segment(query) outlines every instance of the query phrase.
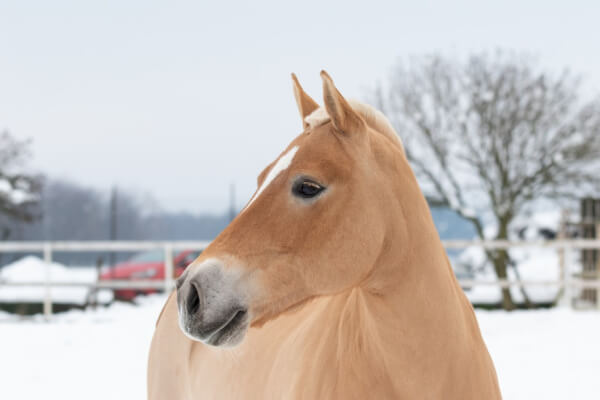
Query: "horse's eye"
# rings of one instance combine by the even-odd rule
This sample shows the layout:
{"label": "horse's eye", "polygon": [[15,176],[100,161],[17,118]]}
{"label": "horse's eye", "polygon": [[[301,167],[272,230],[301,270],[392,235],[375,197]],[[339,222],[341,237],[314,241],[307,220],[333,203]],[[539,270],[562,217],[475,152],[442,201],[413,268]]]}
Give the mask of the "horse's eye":
{"label": "horse's eye", "polygon": [[326,188],[317,183],[313,181],[306,179],[300,179],[294,186],[292,190],[294,195],[298,197],[305,198],[312,198],[316,196]]}

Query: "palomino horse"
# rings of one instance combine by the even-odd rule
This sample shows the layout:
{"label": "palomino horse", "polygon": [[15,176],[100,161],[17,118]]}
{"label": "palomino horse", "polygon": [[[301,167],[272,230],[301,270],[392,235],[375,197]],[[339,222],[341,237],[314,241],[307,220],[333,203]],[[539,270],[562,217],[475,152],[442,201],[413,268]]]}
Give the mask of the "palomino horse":
{"label": "palomino horse", "polygon": [[397,399],[492,400],[501,398],[494,366],[481,336],[474,312],[457,282],[435,228],[427,204],[405,156],[402,144],[385,116],[367,105],[345,101],[326,72],[322,72],[324,103],[323,109],[305,93],[293,75],[294,90],[304,130],[258,177],[258,190],[240,214],[211,244],[177,282],[177,296],[171,295],[159,317],[150,352],[148,375],[148,393],[150,400],[211,399]]}

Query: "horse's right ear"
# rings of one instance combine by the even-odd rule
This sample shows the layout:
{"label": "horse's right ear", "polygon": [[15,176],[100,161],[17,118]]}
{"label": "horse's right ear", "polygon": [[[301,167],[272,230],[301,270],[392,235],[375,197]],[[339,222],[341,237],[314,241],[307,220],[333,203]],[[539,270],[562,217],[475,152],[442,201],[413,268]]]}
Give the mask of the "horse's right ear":
{"label": "horse's right ear", "polygon": [[291,74],[293,83],[294,94],[301,118],[302,118],[303,128],[307,128],[308,124],[304,119],[319,107],[319,106],[303,89],[294,73]]}
{"label": "horse's right ear", "polygon": [[352,131],[364,128],[365,123],[361,117],[350,105],[337,89],[334,84],[331,78],[323,69],[321,72],[321,76],[323,83],[323,89],[324,103],[327,113],[330,117],[333,124],[336,129],[341,132],[347,134]]}

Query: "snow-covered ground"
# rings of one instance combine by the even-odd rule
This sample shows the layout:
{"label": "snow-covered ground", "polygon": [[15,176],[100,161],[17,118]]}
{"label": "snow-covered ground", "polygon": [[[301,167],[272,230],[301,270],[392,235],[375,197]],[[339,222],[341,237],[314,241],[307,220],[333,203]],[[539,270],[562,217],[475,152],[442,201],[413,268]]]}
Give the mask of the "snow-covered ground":
{"label": "snow-covered ground", "polygon": [[44,398],[60,400],[83,399],[91,400],[96,399],[145,399],[145,374],[147,354],[156,319],[165,300],[164,296],[157,296],[139,297],[139,306],[125,303],[114,303],[109,307],[85,311],[75,310],[55,315],[51,322],[45,322],[41,316],[23,319],[10,314],[0,312],[0,398],[32,400]]}
{"label": "snow-covered ground", "polygon": [[502,311],[478,311],[477,314],[484,338],[495,363],[504,399],[509,400],[567,400],[600,399],[600,346],[598,341],[600,337],[600,313],[592,311],[580,312],[564,309],[552,309],[541,311],[520,311],[509,313]]}
{"label": "snow-covered ground", "polygon": [[[72,311],[56,316],[49,324],[40,317],[24,319],[0,312],[0,399],[32,399],[47,398],[63,400],[78,399],[145,399],[145,374],[147,353],[155,322],[165,298],[162,294],[139,299],[139,306],[118,303],[93,311]],[[477,311],[483,334],[496,365],[504,397],[508,400],[600,399],[600,314],[595,312],[577,312],[565,309],[525,312]]]}

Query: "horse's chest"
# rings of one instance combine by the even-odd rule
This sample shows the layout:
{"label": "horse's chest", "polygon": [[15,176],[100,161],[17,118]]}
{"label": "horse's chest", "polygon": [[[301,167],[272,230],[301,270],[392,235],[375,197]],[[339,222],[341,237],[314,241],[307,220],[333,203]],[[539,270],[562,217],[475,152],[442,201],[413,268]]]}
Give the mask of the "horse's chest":
{"label": "horse's chest", "polygon": [[313,343],[307,343],[296,338],[291,346],[290,341],[271,341],[270,345],[251,340],[239,348],[228,351],[203,347],[193,355],[194,364],[190,375],[198,378],[194,380],[194,393],[200,393],[207,398],[250,399],[267,399],[362,398],[366,398],[383,389],[390,389],[389,382],[377,381],[382,378],[373,378],[367,370],[359,369],[358,365],[338,359],[335,351],[328,351],[327,344],[318,347]]}
{"label": "horse's chest", "polygon": [[192,349],[190,368],[190,375],[197,378],[191,380],[194,393],[200,393],[207,398],[252,399],[281,399],[312,398],[325,387],[332,387],[336,377],[335,371],[328,360],[315,358],[315,353],[306,347],[302,350],[303,344],[294,348],[273,341],[269,344],[250,339],[240,347],[229,350],[209,348],[200,344]]}

